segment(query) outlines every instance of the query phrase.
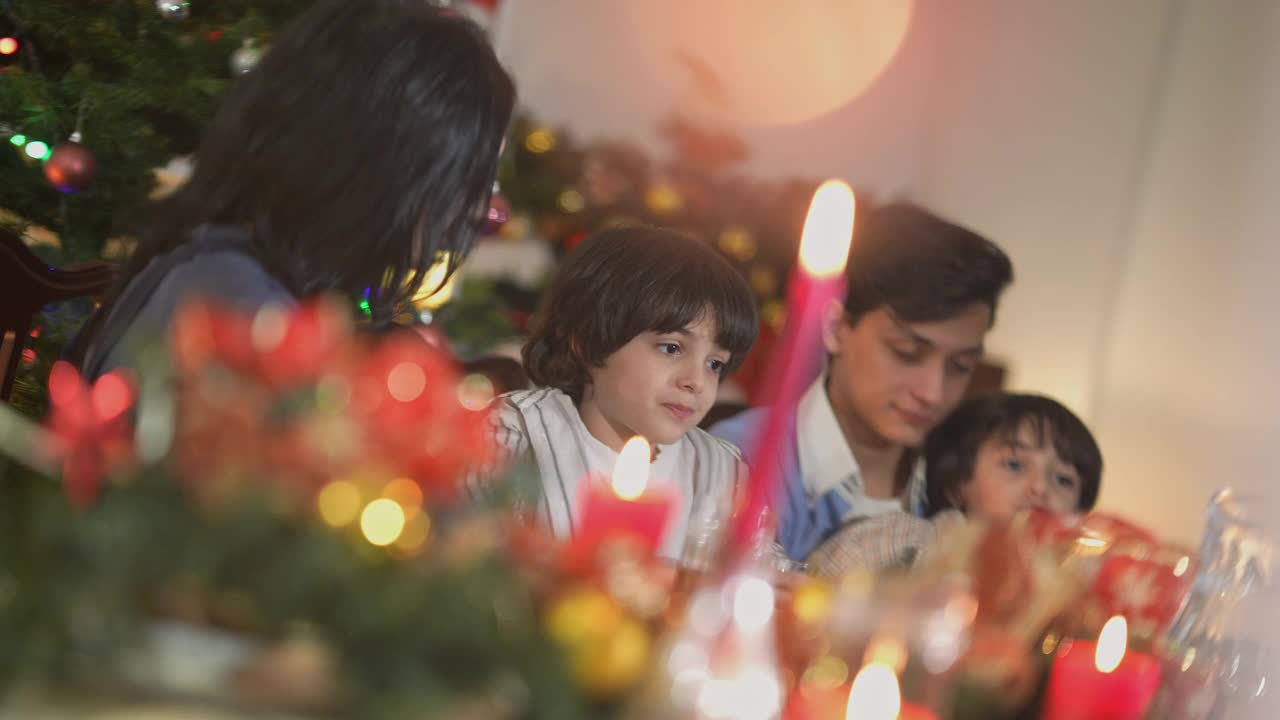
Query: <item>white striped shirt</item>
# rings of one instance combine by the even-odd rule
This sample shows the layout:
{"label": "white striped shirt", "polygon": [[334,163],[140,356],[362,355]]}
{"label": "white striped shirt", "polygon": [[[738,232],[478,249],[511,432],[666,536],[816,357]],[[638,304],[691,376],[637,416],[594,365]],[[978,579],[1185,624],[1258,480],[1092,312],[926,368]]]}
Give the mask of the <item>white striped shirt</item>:
{"label": "white striped shirt", "polygon": [[[559,390],[549,388],[512,392],[495,399],[489,418],[505,464],[531,455],[538,468],[541,485],[538,514],[558,538],[571,538],[579,521],[581,485],[591,474],[610,476],[618,454],[590,434],[571,398]],[[747,467],[736,447],[695,427],[671,445],[660,445],[649,474],[654,481],[672,483],[678,488],[683,504],[659,548],[660,556],[678,561],[690,529],[690,518],[716,518],[723,527],[732,511],[736,488],[746,481]]]}

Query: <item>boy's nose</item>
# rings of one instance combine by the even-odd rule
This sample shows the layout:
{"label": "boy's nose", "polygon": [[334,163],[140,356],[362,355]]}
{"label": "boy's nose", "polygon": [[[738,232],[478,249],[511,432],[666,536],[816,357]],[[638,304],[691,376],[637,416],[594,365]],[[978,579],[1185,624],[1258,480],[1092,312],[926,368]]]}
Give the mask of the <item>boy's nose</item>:
{"label": "boy's nose", "polygon": [[1033,473],[1028,485],[1028,495],[1037,506],[1043,502],[1047,496],[1048,483],[1048,479],[1039,473]]}
{"label": "boy's nose", "polygon": [[928,363],[918,369],[912,383],[911,390],[917,401],[926,407],[931,408],[941,404],[944,392],[945,376],[945,369],[940,364],[936,366],[932,363]]}
{"label": "boy's nose", "polygon": [[701,372],[701,367],[696,365],[690,368],[690,364],[685,364],[681,369],[678,379],[678,383],[681,388],[696,394],[701,392],[705,384],[704,373]]}

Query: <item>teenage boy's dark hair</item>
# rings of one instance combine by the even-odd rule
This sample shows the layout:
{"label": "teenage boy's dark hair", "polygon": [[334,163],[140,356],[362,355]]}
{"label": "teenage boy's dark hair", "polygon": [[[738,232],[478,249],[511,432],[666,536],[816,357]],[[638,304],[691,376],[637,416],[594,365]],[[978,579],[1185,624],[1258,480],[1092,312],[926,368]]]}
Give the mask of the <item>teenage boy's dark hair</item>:
{"label": "teenage boy's dark hair", "polygon": [[674,231],[648,226],[629,226],[600,231],[584,242],[563,261],[551,283],[544,305],[533,321],[530,336],[522,350],[525,367],[534,385],[558,388],[580,402],[591,368],[603,366],[605,359],[643,331],[674,332],[694,323],[710,312],[715,322],[715,342],[731,354],[722,374],[726,375],[739,365],[756,339],[759,324],[755,302],[743,276],[709,245]]}
{"label": "teenage boy's dark hair", "polygon": [[1043,446],[1051,444],[1058,457],[1075,468],[1081,479],[1080,495],[1077,510],[1090,511],[1097,501],[1103,465],[1101,451],[1090,431],[1074,413],[1053,399],[1039,395],[1002,393],[975,397],[964,402],[927,436],[923,452],[927,476],[927,514],[931,516],[945,509],[956,508],[961,489],[972,479],[979,450],[983,443],[993,438],[1013,442],[1021,428],[1028,425]]}
{"label": "teenage boy's dark hair", "polygon": [[885,306],[902,322],[912,323],[941,321],[952,318],[974,303],[985,303],[991,307],[993,323],[999,296],[1013,280],[1012,264],[1006,254],[995,244],[979,234],[949,222],[917,206],[905,203],[894,203],[870,209],[858,217],[848,264],[848,283],[845,302],[846,320],[853,325],[868,312]]}

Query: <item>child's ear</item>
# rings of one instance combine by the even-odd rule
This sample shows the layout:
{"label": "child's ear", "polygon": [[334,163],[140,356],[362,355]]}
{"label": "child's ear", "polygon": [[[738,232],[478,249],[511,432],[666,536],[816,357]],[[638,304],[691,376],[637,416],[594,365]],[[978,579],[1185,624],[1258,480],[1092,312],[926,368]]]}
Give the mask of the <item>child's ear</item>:
{"label": "child's ear", "polygon": [[970,477],[969,480],[958,485],[953,484],[947,488],[945,495],[947,501],[950,507],[963,513],[967,513],[966,503],[965,502],[963,489],[968,483],[972,481]]}
{"label": "child's ear", "polygon": [[844,306],[839,300],[830,300],[823,309],[821,314],[823,340],[826,350],[833,355],[839,352],[839,331],[844,315]]}

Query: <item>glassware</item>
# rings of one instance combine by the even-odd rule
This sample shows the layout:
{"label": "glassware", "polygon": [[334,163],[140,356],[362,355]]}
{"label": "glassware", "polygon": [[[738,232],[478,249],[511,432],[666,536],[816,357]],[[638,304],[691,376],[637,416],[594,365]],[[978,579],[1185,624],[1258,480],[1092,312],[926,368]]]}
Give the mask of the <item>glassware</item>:
{"label": "glassware", "polygon": [[1275,717],[1280,695],[1275,688],[1277,653],[1265,638],[1275,624],[1280,604],[1280,585],[1276,581],[1276,533],[1263,522],[1262,513],[1267,506],[1264,497],[1244,495],[1227,488],[1216,493],[1209,504],[1201,551],[1201,566],[1189,596],[1168,632],[1163,655],[1165,662],[1163,687],[1152,717],[1170,720],[1234,720]]}

